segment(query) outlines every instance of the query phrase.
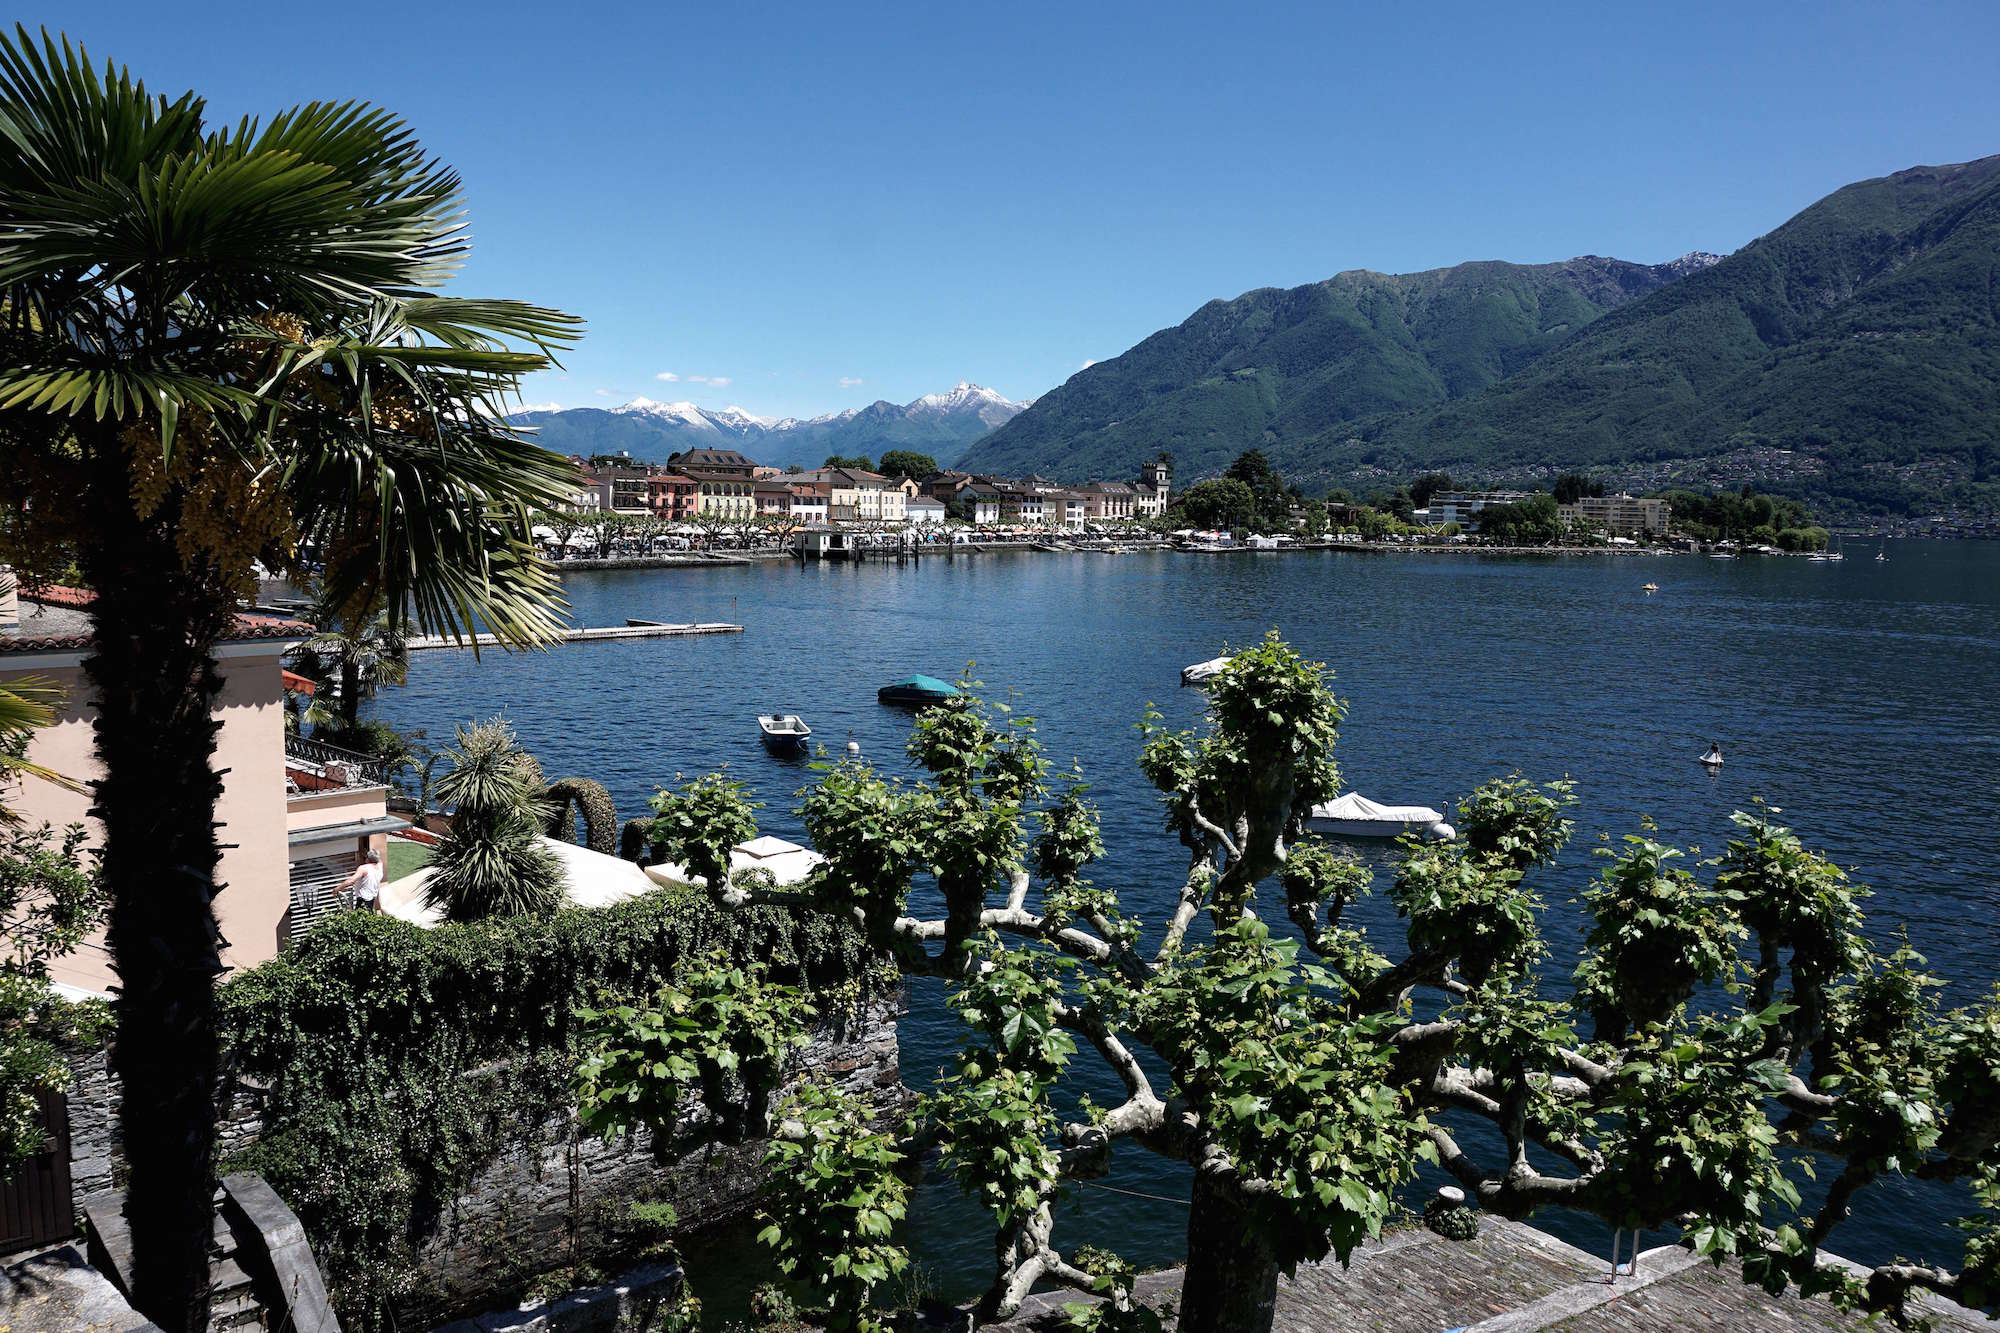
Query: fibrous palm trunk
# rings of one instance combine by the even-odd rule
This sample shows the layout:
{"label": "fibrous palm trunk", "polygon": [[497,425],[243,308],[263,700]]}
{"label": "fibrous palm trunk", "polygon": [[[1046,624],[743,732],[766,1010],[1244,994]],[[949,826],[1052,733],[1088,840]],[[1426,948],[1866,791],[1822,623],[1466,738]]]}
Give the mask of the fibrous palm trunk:
{"label": "fibrous palm trunk", "polygon": [[220,686],[213,648],[229,623],[231,600],[217,579],[184,569],[162,514],[140,522],[125,497],[122,473],[113,468],[99,506],[100,525],[79,555],[97,594],[95,648],[83,665],[96,693],[95,745],[103,776],[96,782],[93,812],[103,825],[102,872],[111,894],[108,945],[120,980],[113,1065],[123,1090],[122,1141],[129,1168],[126,1210],[132,1238],[132,1300],[140,1310],[168,1331],[207,1329],[218,1050],[213,996],[222,943],[213,908],[219,850],[214,813],[222,783],[213,762],[219,728],[213,710]]}
{"label": "fibrous palm trunk", "polygon": [[1180,1333],[1269,1333],[1273,1326],[1279,1263],[1269,1244],[1256,1236],[1242,1201],[1233,1189],[1197,1171],[1193,1188],[1187,1238],[1187,1260],[1177,1327]]}

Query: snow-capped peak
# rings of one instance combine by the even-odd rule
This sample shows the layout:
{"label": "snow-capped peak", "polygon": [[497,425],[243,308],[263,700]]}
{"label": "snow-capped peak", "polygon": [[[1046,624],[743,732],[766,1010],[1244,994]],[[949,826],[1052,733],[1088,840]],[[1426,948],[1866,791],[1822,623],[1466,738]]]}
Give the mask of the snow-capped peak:
{"label": "snow-capped peak", "polygon": [[736,405],[729,405],[717,412],[708,413],[712,418],[739,427],[753,426],[768,429],[779,425],[777,419],[754,414]]}
{"label": "snow-capped peak", "polygon": [[676,421],[693,427],[712,430],[716,428],[714,422],[695,403],[688,401],[662,403],[643,397],[639,397],[615,409],[616,413],[623,415],[641,415]]}
{"label": "snow-capped peak", "polygon": [[991,407],[1011,409],[1020,406],[993,390],[962,380],[947,393],[937,393],[925,395],[907,405],[908,410],[931,410],[952,412],[970,409],[975,411]]}

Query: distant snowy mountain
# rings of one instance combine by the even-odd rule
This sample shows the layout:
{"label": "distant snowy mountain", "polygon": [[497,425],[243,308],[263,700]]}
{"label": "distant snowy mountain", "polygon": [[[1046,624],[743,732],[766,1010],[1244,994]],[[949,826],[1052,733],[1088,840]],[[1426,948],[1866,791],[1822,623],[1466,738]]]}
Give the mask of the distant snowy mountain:
{"label": "distant snowy mountain", "polygon": [[905,448],[927,453],[949,467],[978,439],[1009,420],[1029,405],[963,380],[948,392],[928,394],[902,406],[885,400],[808,419],[761,417],[734,406],[712,411],[691,402],[659,402],[642,397],[613,409],[585,408],[520,412],[512,420],[535,429],[539,443],[560,453],[585,455],[627,452],[638,461],[663,461],[669,454],[700,445],[736,448],[761,464],[814,467],[832,454],[877,456],[890,449]]}

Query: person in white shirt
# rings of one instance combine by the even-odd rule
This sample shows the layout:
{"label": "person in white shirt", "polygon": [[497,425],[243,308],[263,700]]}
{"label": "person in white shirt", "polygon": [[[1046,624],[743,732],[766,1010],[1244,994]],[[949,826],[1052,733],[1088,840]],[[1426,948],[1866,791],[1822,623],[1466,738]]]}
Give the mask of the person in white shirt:
{"label": "person in white shirt", "polygon": [[384,877],[381,853],[371,849],[354,872],[339,884],[336,891],[345,894],[351,891],[357,909],[380,913],[381,909],[380,892]]}

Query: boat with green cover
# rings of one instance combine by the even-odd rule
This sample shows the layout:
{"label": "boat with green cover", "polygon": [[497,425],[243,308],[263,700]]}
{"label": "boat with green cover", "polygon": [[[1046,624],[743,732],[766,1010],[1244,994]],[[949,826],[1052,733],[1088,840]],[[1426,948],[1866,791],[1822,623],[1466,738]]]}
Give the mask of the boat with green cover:
{"label": "boat with green cover", "polygon": [[940,703],[958,696],[959,692],[953,685],[929,675],[914,674],[878,689],[878,701],[884,704],[909,707],[924,707]]}

